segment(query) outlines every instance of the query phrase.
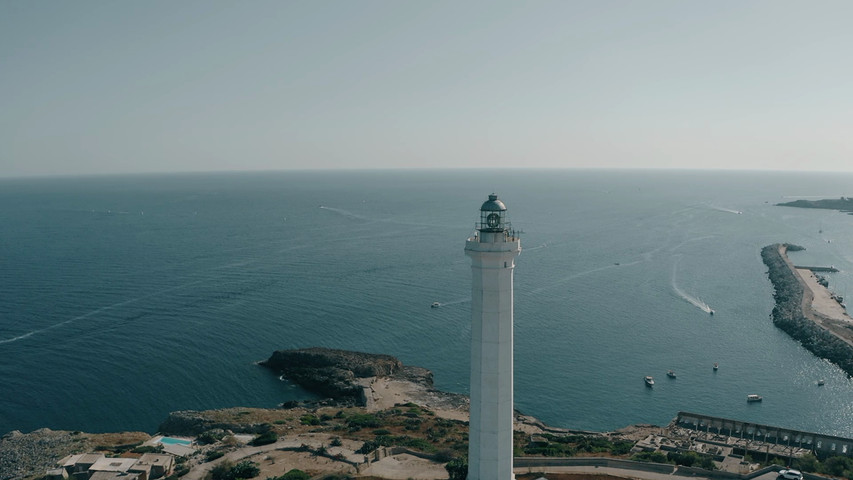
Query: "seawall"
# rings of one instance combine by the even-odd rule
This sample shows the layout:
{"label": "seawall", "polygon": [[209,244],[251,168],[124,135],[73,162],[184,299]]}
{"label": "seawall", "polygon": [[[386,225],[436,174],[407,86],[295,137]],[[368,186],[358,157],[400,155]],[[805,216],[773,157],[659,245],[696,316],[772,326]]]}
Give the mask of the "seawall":
{"label": "seawall", "polygon": [[773,244],[762,248],[761,256],[768,269],[768,276],[774,288],[775,305],[771,315],[775,325],[800,343],[808,350],[817,356],[833,362],[845,371],[849,376],[853,376],[853,346],[838,334],[821,325],[829,319],[820,317],[812,308],[813,294],[799,275],[787,256],[788,244]]}

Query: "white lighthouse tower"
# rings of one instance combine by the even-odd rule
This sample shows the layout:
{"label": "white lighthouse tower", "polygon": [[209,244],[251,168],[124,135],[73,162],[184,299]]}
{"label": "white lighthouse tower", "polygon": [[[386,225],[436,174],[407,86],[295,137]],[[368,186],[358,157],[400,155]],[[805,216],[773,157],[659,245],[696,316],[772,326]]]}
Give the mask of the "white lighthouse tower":
{"label": "white lighthouse tower", "polygon": [[514,261],[521,251],[520,240],[511,229],[506,213],[506,207],[493,193],[480,208],[480,217],[476,233],[466,241],[465,252],[472,260],[472,328],[468,480],[510,480],[514,478],[512,468],[513,460],[513,283]]}

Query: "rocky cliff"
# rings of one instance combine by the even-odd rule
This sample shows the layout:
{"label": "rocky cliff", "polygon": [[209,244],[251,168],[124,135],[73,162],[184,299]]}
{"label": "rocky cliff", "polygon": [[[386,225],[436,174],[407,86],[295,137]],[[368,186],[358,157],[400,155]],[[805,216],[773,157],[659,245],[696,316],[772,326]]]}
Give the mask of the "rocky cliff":
{"label": "rocky cliff", "polygon": [[365,401],[363,387],[357,382],[358,378],[385,376],[400,376],[428,387],[432,387],[432,374],[428,370],[406,367],[396,358],[392,356],[314,347],[303,349],[277,351],[260,364],[275,371],[308,390],[321,395],[330,397],[340,402],[352,401],[359,405],[363,405]]}

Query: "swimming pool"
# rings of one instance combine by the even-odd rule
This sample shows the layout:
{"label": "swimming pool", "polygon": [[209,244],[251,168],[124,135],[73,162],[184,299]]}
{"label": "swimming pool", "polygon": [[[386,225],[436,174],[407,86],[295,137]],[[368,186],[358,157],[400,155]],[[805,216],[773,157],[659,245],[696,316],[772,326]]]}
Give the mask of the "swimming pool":
{"label": "swimming pool", "polygon": [[183,445],[189,445],[193,442],[191,440],[169,437],[165,437],[159,438],[159,443],[166,445],[176,445],[174,444]]}

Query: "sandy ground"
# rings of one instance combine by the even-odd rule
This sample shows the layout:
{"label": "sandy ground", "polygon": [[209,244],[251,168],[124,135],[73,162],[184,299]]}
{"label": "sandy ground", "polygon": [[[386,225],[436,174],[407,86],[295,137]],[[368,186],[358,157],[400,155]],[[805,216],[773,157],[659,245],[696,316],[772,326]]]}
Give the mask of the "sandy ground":
{"label": "sandy ground", "polygon": [[414,403],[423,406],[436,413],[437,416],[444,418],[464,421],[468,421],[468,405],[466,397],[459,395],[448,395],[408,381],[385,377],[372,377],[362,380],[361,384],[366,390],[367,404],[365,408],[369,411],[379,411],[391,408],[397,404]]}
{"label": "sandy ground", "polygon": [[795,270],[803,280],[812,293],[813,297],[811,304],[812,309],[819,314],[837,321],[853,324],[853,319],[847,314],[846,309],[831,297],[831,292],[826,288],[819,284],[816,276],[811,270],[799,268]]}

